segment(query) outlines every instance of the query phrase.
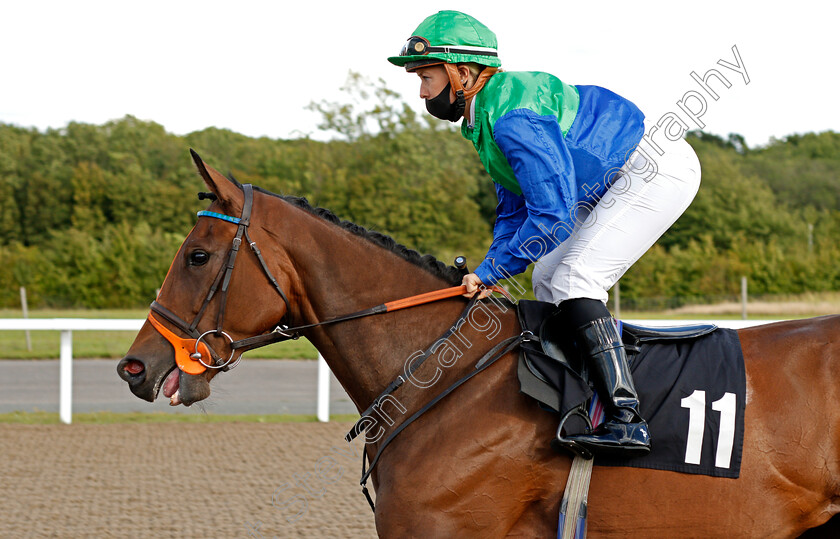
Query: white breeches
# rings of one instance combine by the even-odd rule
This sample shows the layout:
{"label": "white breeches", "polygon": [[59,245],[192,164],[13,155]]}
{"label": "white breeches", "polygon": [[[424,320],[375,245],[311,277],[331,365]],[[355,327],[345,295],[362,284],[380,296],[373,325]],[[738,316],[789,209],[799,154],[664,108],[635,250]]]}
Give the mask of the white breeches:
{"label": "white breeches", "polygon": [[701,173],[700,164],[692,147],[684,139],[676,141],[655,141],[664,154],[660,155],[644,139],[639,146],[639,150],[631,156],[610,188],[594,208],[580,208],[577,214],[577,226],[573,234],[553,251],[538,260],[533,271],[532,282],[536,299],[557,304],[567,299],[588,298],[607,302],[609,290],[631,266],[653,245],[687,208],[698,191]]}

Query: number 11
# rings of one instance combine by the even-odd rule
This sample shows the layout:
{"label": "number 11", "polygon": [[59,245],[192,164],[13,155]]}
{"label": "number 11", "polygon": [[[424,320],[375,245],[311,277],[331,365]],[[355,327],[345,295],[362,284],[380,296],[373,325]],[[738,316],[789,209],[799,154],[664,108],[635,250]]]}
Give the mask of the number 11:
{"label": "number 11", "polygon": [[[689,464],[700,464],[705,424],[706,402],[706,391],[696,390],[690,395],[680,400],[681,407],[689,409],[689,425],[685,456],[685,462]],[[729,468],[734,444],[736,405],[736,394],[727,391],[719,400],[712,403],[712,409],[720,413],[720,429],[716,455],[715,466],[721,468]]]}

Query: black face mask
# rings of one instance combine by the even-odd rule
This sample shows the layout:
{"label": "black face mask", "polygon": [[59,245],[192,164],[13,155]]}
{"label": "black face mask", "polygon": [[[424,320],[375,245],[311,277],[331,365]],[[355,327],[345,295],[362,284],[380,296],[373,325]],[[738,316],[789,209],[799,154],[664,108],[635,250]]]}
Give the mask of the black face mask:
{"label": "black face mask", "polygon": [[463,116],[465,105],[465,101],[462,92],[459,92],[454,103],[450,103],[449,99],[451,88],[451,81],[437,96],[431,99],[426,99],[426,107],[428,112],[435,117],[441,119],[456,122]]}

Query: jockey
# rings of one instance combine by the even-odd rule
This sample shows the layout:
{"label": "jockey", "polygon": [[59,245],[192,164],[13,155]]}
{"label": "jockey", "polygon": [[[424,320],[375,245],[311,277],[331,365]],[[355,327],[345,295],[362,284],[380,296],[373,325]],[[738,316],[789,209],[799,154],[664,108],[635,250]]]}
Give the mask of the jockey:
{"label": "jockey", "polygon": [[469,294],[523,271],[535,262],[532,281],[535,298],[558,305],[553,321],[575,330],[575,342],[590,369],[606,409],[605,422],[593,431],[566,437],[596,452],[635,456],[649,453],[650,439],[647,423],[642,418],[623,343],[606,305],[609,289],[685,211],[699,189],[700,165],[690,144],[666,130],[658,144],[652,140],[656,125],[651,123],[648,135],[644,114],[629,100],[598,86],[570,85],[545,72],[501,72],[495,34],[473,17],[456,11],[441,11],[423,20],[397,55],[387,60],[420,77],[420,95],[433,117],[461,123],[461,134],[473,143],[481,161],[494,182],[498,199],[492,244],[483,262],[463,280]]}

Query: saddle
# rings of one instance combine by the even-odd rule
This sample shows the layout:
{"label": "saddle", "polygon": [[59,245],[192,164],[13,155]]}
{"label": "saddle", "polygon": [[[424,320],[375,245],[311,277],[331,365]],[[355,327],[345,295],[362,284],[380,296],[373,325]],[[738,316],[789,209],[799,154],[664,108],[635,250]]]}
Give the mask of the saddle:
{"label": "saddle", "polygon": [[[596,456],[597,465],[640,467],[730,478],[739,477],[743,441],[746,394],[746,376],[738,332],[710,324],[669,328],[655,328],[621,323],[620,334],[626,347],[643,417],[648,421],[652,440],[651,454],[635,458]],[[566,435],[583,431],[599,421],[602,410],[589,383],[585,365],[575,347],[571,329],[551,323],[550,316],[557,310],[553,304],[520,299],[518,303],[518,316],[523,329],[532,331],[540,339],[522,343],[517,371],[521,392],[535,399],[543,410],[560,414],[560,443]]]}
{"label": "saddle", "polygon": [[[564,417],[560,426],[577,415],[585,424],[579,424],[573,420],[566,427],[567,433],[576,432],[592,426],[584,405],[593,395],[586,365],[574,344],[573,328],[564,327],[553,320],[557,309],[553,303],[520,299],[518,303],[518,317],[523,330],[529,330],[538,336],[540,340],[523,343],[518,366],[518,375],[521,392],[537,400],[543,408],[559,413]],[[619,322],[619,331],[631,365],[644,344],[655,343],[689,341],[710,334],[719,328],[713,324],[690,325],[675,327],[650,327]]]}

